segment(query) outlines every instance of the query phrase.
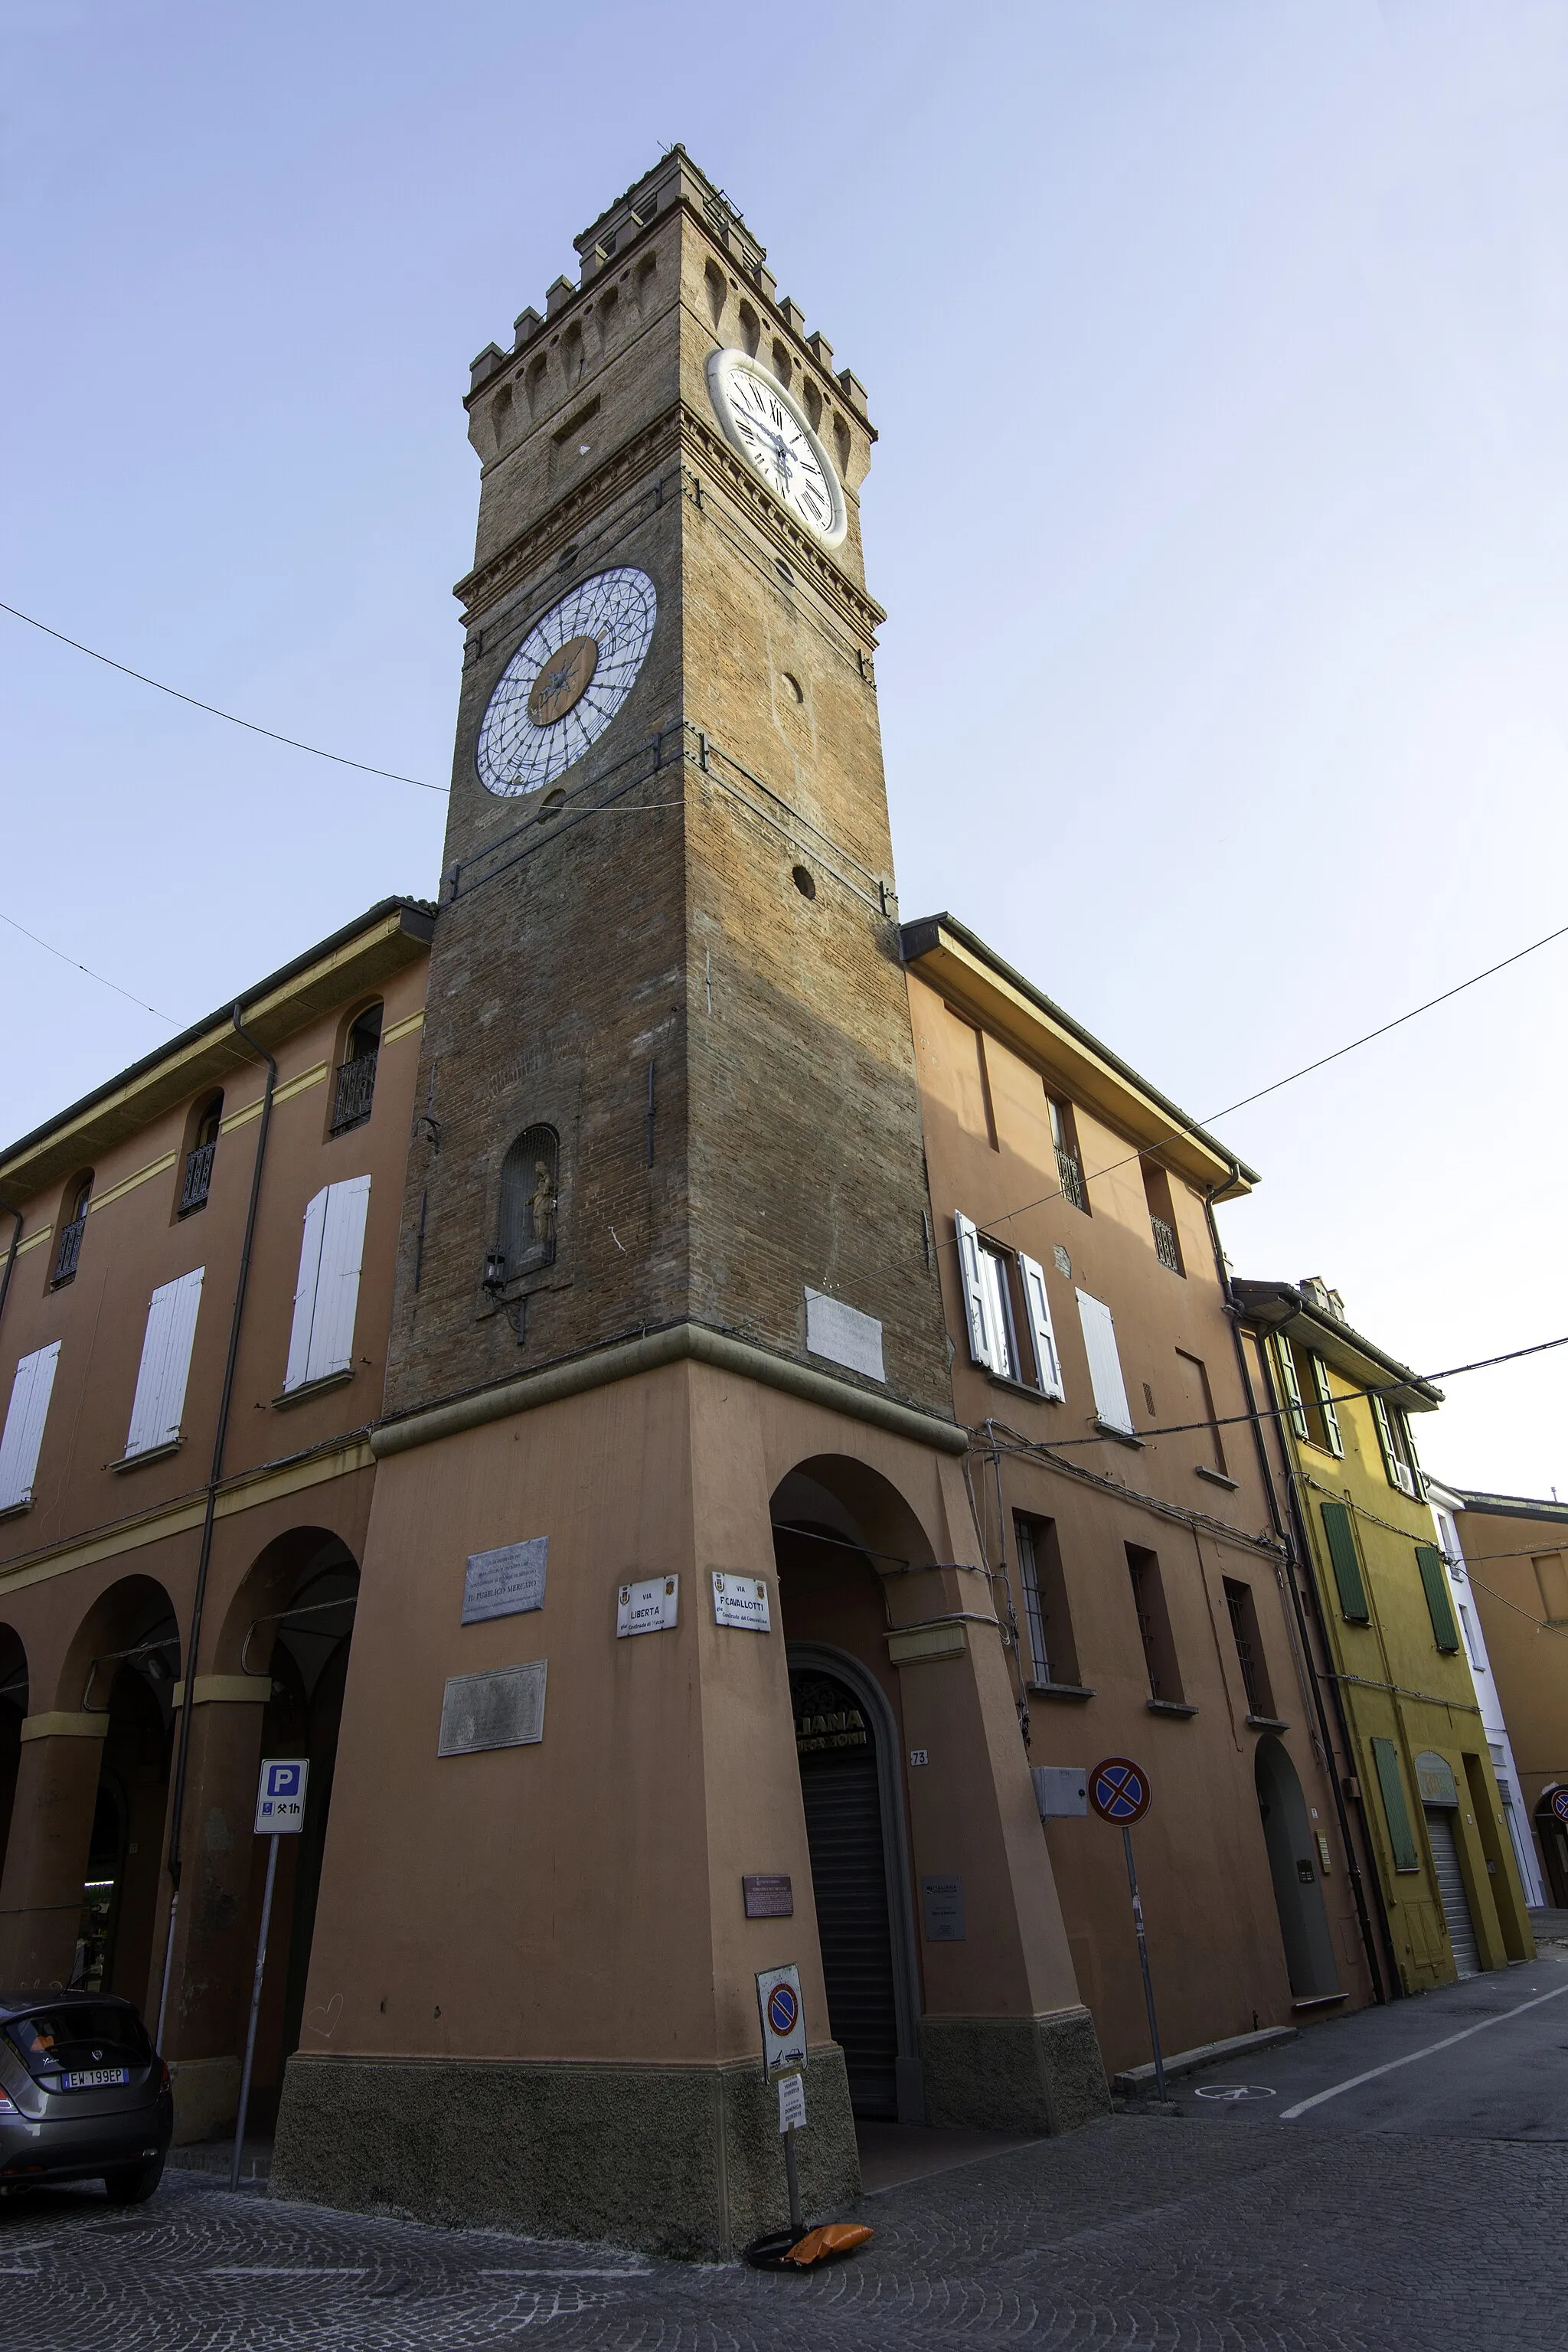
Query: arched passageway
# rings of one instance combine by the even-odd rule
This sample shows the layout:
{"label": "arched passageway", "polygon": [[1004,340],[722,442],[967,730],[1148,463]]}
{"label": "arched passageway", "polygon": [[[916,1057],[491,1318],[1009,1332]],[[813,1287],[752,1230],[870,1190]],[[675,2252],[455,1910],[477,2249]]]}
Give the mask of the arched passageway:
{"label": "arched passageway", "polygon": [[[236,1664],[245,1675],[268,1675],[271,1687],[261,1718],[258,1757],[304,1757],[310,1763],[304,1830],[280,1845],[250,2106],[251,2127],[263,2132],[273,2126],[286,2060],[301,2042],[304,2001],[359,1580],[358,1563],[338,1537],[321,1529],[297,1530],[262,1556],[236,1601],[225,1632],[237,1642]],[[264,1884],[267,1841],[251,1837],[248,1817],[244,1828],[251,1846],[238,2000],[235,2010],[234,2047],[241,2042]]]}
{"label": "arched passageway", "polygon": [[25,1649],[20,1638],[9,1625],[0,1624],[0,1879],[2,1879],[13,1811],[21,1754],[21,1729],[28,1706],[28,1671]]}
{"label": "arched passageway", "polygon": [[1259,1740],[1255,1758],[1255,1778],[1290,1989],[1296,2000],[1329,1999],[1341,1991],[1318,1870],[1319,1858],[1300,1780],[1289,1753],[1276,1735],[1267,1735]]}
{"label": "arched passageway", "polygon": [[843,2049],[855,2114],[868,2119],[922,2120],[918,2042],[920,2000],[904,1806],[900,1695],[896,1673],[888,1663],[881,1573],[930,1562],[931,1549],[913,1513],[890,1484],[865,1465],[847,1457],[818,1457],[794,1469],[774,1492],[771,1512],[819,1944],[832,2032]]}

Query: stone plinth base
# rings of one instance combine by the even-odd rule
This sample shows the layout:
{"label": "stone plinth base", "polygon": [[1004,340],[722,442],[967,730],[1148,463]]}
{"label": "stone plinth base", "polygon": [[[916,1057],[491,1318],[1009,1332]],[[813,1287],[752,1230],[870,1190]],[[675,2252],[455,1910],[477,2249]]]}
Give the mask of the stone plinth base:
{"label": "stone plinth base", "polygon": [[171,2060],[170,2065],[174,2104],[174,2145],[190,2145],[233,2133],[237,2118],[241,2067],[237,2057],[218,2057],[196,2060]]}
{"label": "stone plinth base", "polygon": [[[787,2225],[788,2210],[776,2093],[763,2082],[760,2061],[701,2067],[295,2054],[287,2063],[268,2194],[367,2213],[390,2209],[444,2225],[497,2225],[542,2235],[605,2242],[683,2259],[726,2259],[765,2231]],[[831,2043],[810,2053],[806,2074],[808,2127],[795,2140],[807,2219],[823,2220],[859,2196],[858,2161],[842,2053]]]}
{"label": "stone plinth base", "polygon": [[934,2127],[1016,2129],[1050,2134],[1064,2132],[1110,2111],[1110,2099],[1094,2024],[1088,2010],[1081,2007],[1032,2018],[926,2016],[920,2024],[927,2122]]}

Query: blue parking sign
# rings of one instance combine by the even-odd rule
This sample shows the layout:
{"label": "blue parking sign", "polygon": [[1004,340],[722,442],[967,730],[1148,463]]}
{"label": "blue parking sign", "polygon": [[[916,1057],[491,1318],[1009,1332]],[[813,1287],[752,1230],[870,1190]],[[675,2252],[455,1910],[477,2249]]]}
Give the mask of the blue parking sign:
{"label": "blue parking sign", "polygon": [[309,1762],[300,1759],[270,1759],[262,1760],[254,1827],[257,1834],[299,1833],[302,1829]]}

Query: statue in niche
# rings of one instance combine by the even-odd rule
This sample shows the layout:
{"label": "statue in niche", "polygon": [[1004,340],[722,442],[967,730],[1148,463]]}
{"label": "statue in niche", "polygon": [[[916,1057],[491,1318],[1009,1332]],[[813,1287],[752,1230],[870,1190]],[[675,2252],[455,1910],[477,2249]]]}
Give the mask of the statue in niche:
{"label": "statue in niche", "polygon": [[553,1168],[546,1159],[536,1159],[534,1169],[535,1181],[531,1202],[532,1244],[537,1246],[552,1241],[556,1202]]}
{"label": "statue in niche", "polygon": [[513,1140],[502,1161],[500,1176],[496,1244],[486,1261],[485,1288],[499,1294],[521,1277],[553,1262],[557,1239],[559,1139],[552,1128],[540,1125],[528,1128]]}

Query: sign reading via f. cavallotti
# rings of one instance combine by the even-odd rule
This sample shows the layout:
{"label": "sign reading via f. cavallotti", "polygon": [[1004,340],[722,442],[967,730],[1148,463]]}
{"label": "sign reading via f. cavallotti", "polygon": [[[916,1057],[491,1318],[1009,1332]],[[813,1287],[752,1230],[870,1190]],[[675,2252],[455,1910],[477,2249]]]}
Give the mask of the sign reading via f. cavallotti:
{"label": "sign reading via f. cavallotti", "polygon": [[756,1979],[763,2029],[765,2071],[770,2076],[780,2069],[804,2067],[806,2056],[804,2011],[797,1968],[792,1964],[758,1972]]}
{"label": "sign reading via f. cavallotti", "polygon": [[254,1828],[257,1834],[296,1834],[302,1831],[309,1763],[302,1759],[264,1759],[261,1764]]}

